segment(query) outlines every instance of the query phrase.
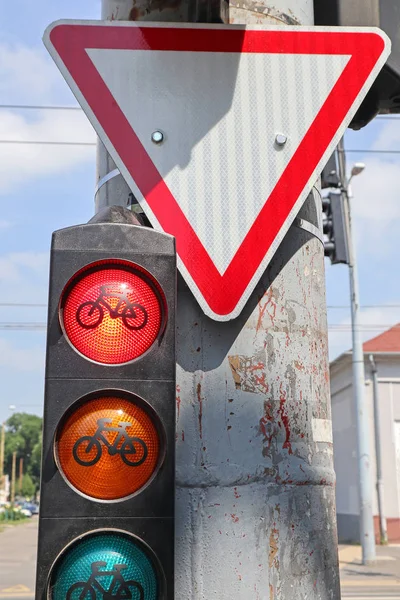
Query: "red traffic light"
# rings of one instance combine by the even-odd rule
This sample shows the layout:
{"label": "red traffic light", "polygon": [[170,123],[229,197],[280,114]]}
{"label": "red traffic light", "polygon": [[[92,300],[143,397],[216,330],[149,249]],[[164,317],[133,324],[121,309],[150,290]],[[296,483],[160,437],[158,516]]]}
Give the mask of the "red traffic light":
{"label": "red traffic light", "polygon": [[64,289],[60,304],[60,322],[71,345],[80,353],[89,359],[99,363],[114,365],[130,362],[141,356],[149,350],[162,331],[165,319],[165,301],[159,285],[151,274],[135,264],[120,260],[104,260],[89,265],[75,274]]}

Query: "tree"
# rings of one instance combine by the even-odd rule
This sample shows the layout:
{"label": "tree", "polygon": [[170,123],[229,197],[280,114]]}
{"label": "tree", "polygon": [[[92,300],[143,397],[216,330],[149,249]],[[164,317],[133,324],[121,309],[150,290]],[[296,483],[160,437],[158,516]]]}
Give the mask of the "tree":
{"label": "tree", "polygon": [[12,469],[12,455],[15,450],[17,453],[17,460],[22,457],[24,460],[24,472],[29,475],[35,491],[38,487],[40,475],[40,457],[42,422],[42,418],[35,415],[24,413],[15,413],[6,421],[5,450],[5,471],[11,479]]}
{"label": "tree", "polygon": [[35,485],[30,475],[28,474],[23,475],[22,484],[21,494],[23,497],[31,499],[34,496],[36,489]]}

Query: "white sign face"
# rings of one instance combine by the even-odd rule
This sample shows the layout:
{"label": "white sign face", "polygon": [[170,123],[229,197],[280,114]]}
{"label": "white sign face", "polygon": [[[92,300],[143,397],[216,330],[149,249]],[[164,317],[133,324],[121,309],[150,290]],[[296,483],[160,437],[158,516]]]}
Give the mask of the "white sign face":
{"label": "white sign face", "polygon": [[[176,236],[179,268],[206,314],[217,320],[228,320],[238,315],[290,226],[322,169],[388,56],[390,43],[381,31],[374,29],[322,28],[287,28],[185,25],[144,23],[62,22],[47,29],[45,43],[84,110],[155,228]],[[162,139],[158,144],[154,134]]]}

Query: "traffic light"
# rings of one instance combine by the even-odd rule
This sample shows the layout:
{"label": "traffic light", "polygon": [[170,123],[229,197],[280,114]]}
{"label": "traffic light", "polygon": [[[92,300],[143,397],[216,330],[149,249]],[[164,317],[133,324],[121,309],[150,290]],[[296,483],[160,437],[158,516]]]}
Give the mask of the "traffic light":
{"label": "traffic light", "polygon": [[323,210],[323,232],[326,237],[326,241],[324,242],[325,256],[329,257],[333,265],[338,263],[349,264],[348,235],[348,225],[347,212],[345,208],[343,193],[339,192],[330,192],[326,197],[322,198]]}
{"label": "traffic light", "polygon": [[53,235],[51,253],[40,512],[36,600],[95,600],[100,597],[139,600],[169,600],[174,598],[175,350],[176,259],[174,238],[149,228],[133,225],[133,217],[129,210],[114,207],[107,209],[89,223],[56,231]]}
{"label": "traffic light", "polygon": [[337,163],[337,150],[331,155],[321,174],[321,189],[332,188],[336,188],[340,187],[339,169]]}
{"label": "traffic light", "polygon": [[386,64],[378,76],[349,126],[354,129],[359,129],[364,126],[379,113],[400,113],[400,37],[398,33],[400,29],[400,4],[398,0],[371,0],[367,2],[363,0],[314,0],[314,16],[316,25],[347,26],[374,26],[379,27],[390,37],[392,44],[392,51]]}

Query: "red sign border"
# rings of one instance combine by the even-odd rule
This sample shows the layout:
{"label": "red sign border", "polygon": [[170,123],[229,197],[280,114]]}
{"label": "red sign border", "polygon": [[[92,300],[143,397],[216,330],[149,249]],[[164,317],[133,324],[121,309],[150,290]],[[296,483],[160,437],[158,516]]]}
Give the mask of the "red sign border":
{"label": "red sign border", "polygon": [[[56,23],[49,32],[49,40],[82,95],[164,231],[176,237],[178,256],[214,316],[222,320],[231,318],[270,248],[285,224],[291,211],[309,183],[310,178],[360,94],[386,47],[382,31],[369,29],[357,32],[343,30],[339,31],[267,29],[180,27],[178,36],[176,27],[147,25],[124,26],[113,24],[90,24]],[[173,51],[349,55],[350,59],[342,73],[243,241],[225,272],[221,275],[181,209],[86,52],[90,49],[117,49]]]}

